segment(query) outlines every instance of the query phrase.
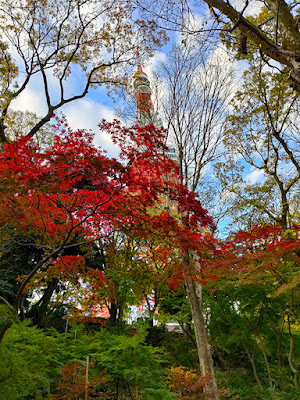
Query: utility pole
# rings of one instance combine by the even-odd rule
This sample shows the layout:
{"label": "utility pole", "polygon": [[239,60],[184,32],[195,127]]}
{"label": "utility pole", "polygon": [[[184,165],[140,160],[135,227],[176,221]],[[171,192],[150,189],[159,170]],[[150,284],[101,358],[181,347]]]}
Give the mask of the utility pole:
{"label": "utility pole", "polygon": [[86,361],[86,366],[85,383],[85,400],[88,400],[88,380],[89,364],[89,356],[87,356]]}

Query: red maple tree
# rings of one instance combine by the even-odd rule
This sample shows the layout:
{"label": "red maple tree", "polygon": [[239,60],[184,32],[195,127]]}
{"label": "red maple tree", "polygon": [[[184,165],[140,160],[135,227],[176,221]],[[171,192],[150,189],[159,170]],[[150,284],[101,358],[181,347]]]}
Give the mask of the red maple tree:
{"label": "red maple tree", "polygon": [[272,224],[254,226],[248,231],[239,231],[228,240],[219,244],[219,247],[215,254],[219,254],[213,260],[214,267],[220,274],[229,277],[237,277],[242,281],[251,283],[261,281],[261,282],[272,281],[277,289],[276,295],[288,290],[295,288],[300,282],[299,270],[300,256],[300,239],[299,235],[300,225],[293,225],[287,230],[283,230],[281,226]]}
{"label": "red maple tree", "polygon": [[[189,192],[180,182],[179,170],[175,163],[164,155],[166,148],[164,144],[165,132],[150,126],[143,128],[136,127],[128,128],[121,126],[120,122],[108,123],[103,121],[100,125],[100,129],[109,132],[120,147],[120,161],[114,158],[110,158],[93,144],[93,134],[82,130],[72,131],[62,118],[56,122],[57,135],[52,145],[46,150],[40,150],[31,139],[21,138],[10,144],[5,144],[0,154],[0,223],[2,240],[8,240],[20,233],[27,235],[37,247],[44,250],[44,255],[32,269],[29,274],[20,278],[20,284],[14,307],[18,313],[22,308],[22,298],[26,291],[54,277],[79,284],[81,279],[87,281],[95,290],[88,293],[95,301],[99,300],[96,295],[98,288],[109,284],[102,272],[91,268],[87,270],[84,265],[84,257],[77,255],[65,255],[63,250],[110,236],[115,230],[120,230],[135,237],[149,237],[155,234],[161,241],[160,251],[168,262],[169,243],[173,242],[175,248],[183,252],[189,249],[197,249],[207,241],[208,234],[201,227],[214,224],[202,207],[195,194]],[[165,195],[175,203],[178,211],[184,216],[185,222],[181,222],[163,207]]]}

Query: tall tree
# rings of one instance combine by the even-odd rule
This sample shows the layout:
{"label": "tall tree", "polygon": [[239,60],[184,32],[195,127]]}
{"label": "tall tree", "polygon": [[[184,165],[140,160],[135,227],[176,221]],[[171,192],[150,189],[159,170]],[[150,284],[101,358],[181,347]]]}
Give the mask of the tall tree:
{"label": "tall tree", "polygon": [[[123,67],[133,59],[138,43],[140,52],[149,52],[165,38],[165,32],[156,30],[155,21],[144,21],[136,19],[131,1],[109,0],[103,1],[85,0],[49,1],[9,0],[0,2],[1,21],[0,54],[0,108],[1,112],[0,125],[0,139],[2,143],[9,142],[6,132],[7,120],[14,100],[22,93],[34,79],[38,79],[43,93],[46,110],[45,114],[25,132],[30,138],[50,119],[55,110],[70,102],[85,96],[91,88],[101,85],[116,85],[124,83],[125,75]],[[76,80],[77,84],[72,83]]]}
{"label": "tall tree", "polygon": [[[227,43],[236,44],[235,48],[241,56],[256,52],[266,59],[278,62],[289,75],[288,84],[300,92],[300,54],[299,5],[297,1],[289,0],[266,0],[263,5],[260,1],[244,1],[237,4],[221,0],[211,0],[195,1],[182,0],[178,2],[167,1],[162,4],[157,2],[157,7],[149,6],[148,0],[137,2],[142,12],[154,17],[167,29],[178,31],[188,36],[193,35],[197,37],[207,32],[213,33],[218,31],[228,39]],[[193,16],[204,15],[204,20],[202,24],[193,24]],[[210,13],[202,7],[207,3]]]}
{"label": "tall tree", "polygon": [[[234,88],[235,78],[234,71],[230,63],[221,63],[225,53],[213,54],[204,40],[199,54],[194,38],[174,47],[168,57],[168,61],[163,64],[160,72],[161,76],[161,85],[164,89],[164,94],[161,94],[161,112],[168,131],[168,140],[170,147],[174,149],[176,158],[181,168],[183,179],[182,183],[194,191],[198,192],[202,202],[210,212],[216,222],[222,217],[222,212],[216,196],[212,199],[211,192],[214,188],[212,175],[209,171],[212,165],[222,154],[222,141],[224,133],[224,125],[228,110],[228,104]],[[196,44],[200,46],[199,40]]]}
{"label": "tall tree", "polygon": [[233,103],[233,112],[227,120],[225,141],[227,162],[218,166],[218,173],[226,193],[231,193],[231,211],[234,223],[244,227],[265,222],[279,223],[285,231],[291,223],[298,222],[298,214],[297,209],[300,172],[299,147],[299,131],[298,127],[299,113],[299,95],[287,87],[287,75],[265,69],[262,63],[253,61],[250,69],[244,73],[245,82],[235,96]]}
{"label": "tall tree", "polygon": [[[256,47],[256,49],[269,58],[287,67],[289,71],[289,84],[299,92],[300,88],[300,35],[298,18],[299,12],[299,4],[293,1],[275,0],[267,0],[262,8],[261,14],[257,18],[249,18],[245,17],[245,13],[252,2],[245,1],[241,10],[227,2],[218,0],[204,0],[215,12],[215,18],[225,24],[225,31],[231,34],[238,30],[240,40],[243,41],[243,51],[247,52],[246,43],[248,38]],[[223,16],[227,16],[227,21],[223,21]],[[271,20],[271,29],[269,24]]]}
{"label": "tall tree", "polygon": [[[265,327],[259,326],[265,318],[265,324],[269,323],[273,327],[275,335],[274,340],[277,352],[279,366],[283,378],[284,372],[284,358],[286,354],[282,348],[289,347],[287,353],[287,361],[294,378],[294,385],[297,390],[299,386],[297,363],[294,359],[294,334],[298,332],[291,326],[299,322],[299,241],[298,234],[300,225],[295,225],[289,230],[284,231],[282,227],[269,224],[263,226],[255,226],[247,231],[240,231],[220,247],[219,260],[215,266],[219,270],[219,274],[230,275],[229,281],[236,287],[238,292],[242,293],[246,285],[248,291],[254,290],[254,296],[257,297],[255,311],[258,318],[255,326],[249,329],[255,341],[251,351],[246,350],[259,386],[263,389],[257,375],[254,356],[256,345],[264,356],[265,364],[268,369],[267,355],[262,340]],[[245,300],[237,300],[236,308],[241,316],[244,311],[240,307]],[[266,308],[275,306],[269,316]],[[248,316],[248,323],[253,322],[255,318]],[[282,342],[285,325],[286,341]],[[248,299],[246,307],[249,307],[250,300]],[[269,380],[271,380],[271,374],[268,370]],[[241,344],[244,340],[240,334]],[[286,376],[283,383],[287,385]],[[260,304],[260,310],[256,307]],[[224,309],[225,315],[228,310]]]}
{"label": "tall tree", "polygon": [[[297,316],[297,297],[299,288],[298,261],[298,244],[294,242],[297,228],[292,225],[299,222],[298,205],[299,177],[299,153],[298,149],[299,137],[298,121],[299,117],[299,94],[287,86],[288,75],[272,70],[263,62],[254,58],[250,62],[251,67],[244,74],[245,82],[236,94],[232,103],[233,111],[227,120],[225,139],[227,162],[218,165],[218,174],[227,197],[230,197],[232,223],[231,227],[243,229],[247,232],[237,233],[232,245],[242,259],[228,259],[228,267],[233,269],[238,265],[243,270],[239,274],[241,291],[244,287],[253,287],[253,279],[260,283],[261,301],[266,292],[277,299],[277,306],[274,310],[271,321],[275,334],[274,343],[277,349],[282,385],[288,384],[284,373],[285,356],[294,375],[294,382],[296,389],[298,384],[298,372],[293,360],[293,335],[290,321]],[[267,356],[260,340],[255,339],[255,345],[263,355],[267,367]],[[285,328],[289,333],[285,344],[281,343]],[[290,345],[289,354],[285,355],[283,347]],[[248,261],[248,266],[243,268],[242,258]],[[249,353],[253,367],[255,373],[254,357]],[[269,370],[269,383],[273,379]],[[254,337],[258,334],[253,332]]]}
{"label": "tall tree", "polygon": [[[209,178],[205,177],[205,173],[210,165],[220,157],[224,123],[227,112],[227,105],[232,86],[234,74],[230,67],[221,66],[218,58],[210,58],[211,53],[203,40],[200,53],[195,48],[195,42],[192,38],[175,47],[162,68],[162,84],[164,88],[162,111],[168,132],[168,140],[171,149],[175,151],[176,160],[180,167],[182,174],[182,184],[194,192],[199,192],[199,197],[205,199],[210,186]],[[195,283],[191,273],[186,274],[185,287],[193,318],[201,371],[202,375],[210,374],[210,380],[206,381],[204,386],[206,394],[215,398],[219,398],[212,360],[202,308],[202,288],[199,282]],[[197,254],[188,250],[183,256],[183,270],[189,271],[191,265],[196,265],[196,276],[201,276],[201,263]],[[182,222],[186,217],[181,214]],[[206,207],[210,205],[206,203]]]}

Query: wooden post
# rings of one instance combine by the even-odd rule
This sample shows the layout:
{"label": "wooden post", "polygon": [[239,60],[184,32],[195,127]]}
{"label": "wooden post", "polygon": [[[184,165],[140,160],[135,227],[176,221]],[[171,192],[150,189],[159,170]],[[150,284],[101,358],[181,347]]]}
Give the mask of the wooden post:
{"label": "wooden post", "polygon": [[88,377],[89,361],[89,356],[87,356],[86,361],[86,370],[85,385],[85,400],[88,400]]}

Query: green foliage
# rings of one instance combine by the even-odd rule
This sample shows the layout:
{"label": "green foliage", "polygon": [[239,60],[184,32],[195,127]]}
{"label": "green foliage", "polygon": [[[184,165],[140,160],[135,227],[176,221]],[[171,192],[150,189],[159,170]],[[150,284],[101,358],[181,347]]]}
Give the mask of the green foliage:
{"label": "green foliage", "polygon": [[169,361],[169,366],[180,366],[180,365],[194,369],[198,369],[198,365],[199,361],[198,356],[196,345],[193,341],[190,335],[193,335],[193,332],[188,332],[188,335],[186,332],[180,333],[174,331],[172,332],[165,333],[161,343],[165,349],[165,353]]}
{"label": "green foliage", "polygon": [[164,371],[161,366],[161,357],[158,350],[143,344],[145,339],[145,335],[140,333],[132,337],[125,336],[113,335],[108,332],[101,332],[95,334],[93,341],[89,346],[89,352],[98,360],[97,365],[100,369],[107,368],[107,373],[111,376],[113,384],[110,389],[121,393],[133,391],[137,391],[148,399],[170,399],[172,398],[168,390],[163,384],[162,378]]}
{"label": "green foliage", "polygon": [[19,275],[28,274],[31,270],[36,262],[42,254],[41,250],[37,249],[33,244],[33,238],[19,235],[14,238],[15,239],[0,243],[0,250],[1,254],[0,261],[0,296],[4,297],[9,302],[13,304],[19,286],[16,280]]}
{"label": "green foliage", "polygon": [[280,224],[285,230],[289,223],[297,222],[299,218],[298,208],[299,202],[298,198],[300,162],[298,150],[299,126],[299,94],[295,93],[287,86],[288,74],[275,73],[260,61],[252,60],[249,68],[244,74],[244,82],[233,98],[231,115],[227,118],[224,143],[227,149],[226,153],[227,157],[226,163],[216,165],[216,173],[226,193],[231,193],[230,199],[231,203],[230,212],[234,228],[250,229],[252,225],[270,222]]}
{"label": "green foliage", "polygon": [[198,357],[191,314],[188,302],[186,297],[183,293],[172,294],[166,297],[161,301],[160,315],[158,316],[160,323],[165,323],[169,322],[178,324],[178,328],[170,332],[165,332],[160,343],[164,348],[167,355],[168,355],[169,365],[178,367],[181,366],[197,369],[199,360]]}
{"label": "green foliage", "polygon": [[41,399],[50,392],[50,382],[56,375],[56,371],[59,367],[59,359],[61,348],[55,337],[49,336],[35,327],[29,327],[30,320],[17,324],[13,324],[6,334],[0,346],[0,357],[1,361],[0,368],[0,399],[12,400],[24,398],[30,398]]}
{"label": "green foliage", "polygon": [[5,304],[0,304],[0,331],[4,325],[9,322],[16,321],[18,320],[18,318],[13,308],[8,306]]}
{"label": "green foliage", "polygon": [[243,368],[240,368],[233,371],[224,372],[217,375],[218,381],[220,387],[224,387],[228,390],[228,394],[224,399],[233,400],[231,399],[242,400],[299,400],[299,392],[291,388],[290,390],[286,391],[280,391],[275,388],[267,388],[262,391],[255,385],[249,382],[249,374],[247,370]]}
{"label": "green foliage", "polygon": [[103,330],[89,335],[84,334],[82,328],[77,326],[72,329],[68,336],[66,346],[66,350],[68,354],[67,358],[72,358],[78,360],[83,360],[88,354],[95,362],[94,369],[101,370],[106,369],[110,379],[105,385],[105,391],[127,395],[138,392],[149,400],[162,399],[170,399],[172,398],[164,383],[164,370],[161,365],[163,360],[160,351],[144,344],[146,333],[142,331],[134,336],[118,335]]}
{"label": "green foliage", "polygon": [[[154,348],[145,344],[149,330],[149,326],[128,329],[126,334],[120,335],[104,329],[87,334],[84,325],[74,325],[66,336],[52,329],[46,333],[30,325],[29,320],[12,326],[7,332],[0,347],[1,358],[0,373],[0,399],[11,400],[26,397],[40,399],[55,393],[59,382],[59,373],[62,367],[70,362],[84,364],[86,357],[91,357],[90,375],[91,379],[105,369],[110,379],[102,383],[94,390],[124,396],[137,395],[150,400],[173,398],[165,385],[163,364],[176,367],[183,364],[188,368],[197,368],[197,353],[194,346],[185,333],[167,332],[159,329],[160,334],[155,335],[155,345],[164,346]],[[281,297],[268,298],[268,304],[261,310],[264,297],[260,284],[243,286],[233,285],[224,288],[222,292],[215,292],[215,296],[206,298],[206,306],[210,311],[209,318],[209,329],[215,359],[221,370],[218,374],[219,387],[229,389],[228,400],[237,396],[244,400],[296,400],[297,396],[292,387],[292,378],[286,359],[285,370],[288,378],[285,390],[280,390],[282,379],[277,361],[278,341],[275,340],[276,332],[271,328],[272,322],[278,325],[278,310],[281,304]],[[258,332],[264,340],[266,353],[269,360],[274,387],[261,393],[258,389],[252,374],[250,362],[245,353],[245,346],[256,353],[257,370],[265,388],[267,387],[267,377],[263,356],[255,337]],[[300,337],[297,327],[293,327],[294,343],[295,348],[294,357],[295,363],[299,362]],[[288,353],[288,332],[284,330],[281,341],[285,358]],[[233,298],[240,307],[233,306]],[[6,315],[2,311],[1,318]]]}
{"label": "green foliage", "polygon": [[[209,297],[205,298],[210,311],[209,326],[211,342],[217,350],[216,356],[218,364],[222,371],[236,370],[236,374],[241,377],[244,373],[248,375],[247,382],[255,386],[255,379],[252,362],[255,366],[258,377],[264,389],[269,386],[286,391],[292,390],[293,384],[293,375],[288,362],[288,358],[290,350],[290,340],[287,321],[289,317],[293,319],[290,313],[290,297],[282,295],[274,297],[276,286],[269,283],[254,282],[250,283],[232,282],[225,285],[222,281],[217,284],[218,288],[211,292]],[[294,348],[293,358],[295,365],[299,364],[300,359],[297,348],[300,341],[299,331],[296,324],[292,329]],[[297,314],[297,302],[293,305]]]}
{"label": "green foliage", "polygon": [[89,356],[91,361],[90,370],[91,379],[99,374],[103,369],[107,371],[109,380],[100,384],[99,388],[107,393],[117,393],[129,396],[133,393],[137,393],[149,400],[162,399],[167,400],[173,398],[164,383],[164,376],[165,372],[162,366],[162,358],[161,351],[144,344],[145,338],[145,333],[141,332],[131,336],[114,334],[103,330],[90,334],[86,334],[83,326],[74,326],[66,336],[52,329],[46,333],[30,325],[30,320],[17,324],[13,324],[4,337],[0,350],[1,357],[0,376],[0,399],[11,400],[32,396],[36,399],[41,399],[45,396],[50,394],[50,390],[54,394],[59,382],[59,373],[62,367],[71,362],[81,364]]}

